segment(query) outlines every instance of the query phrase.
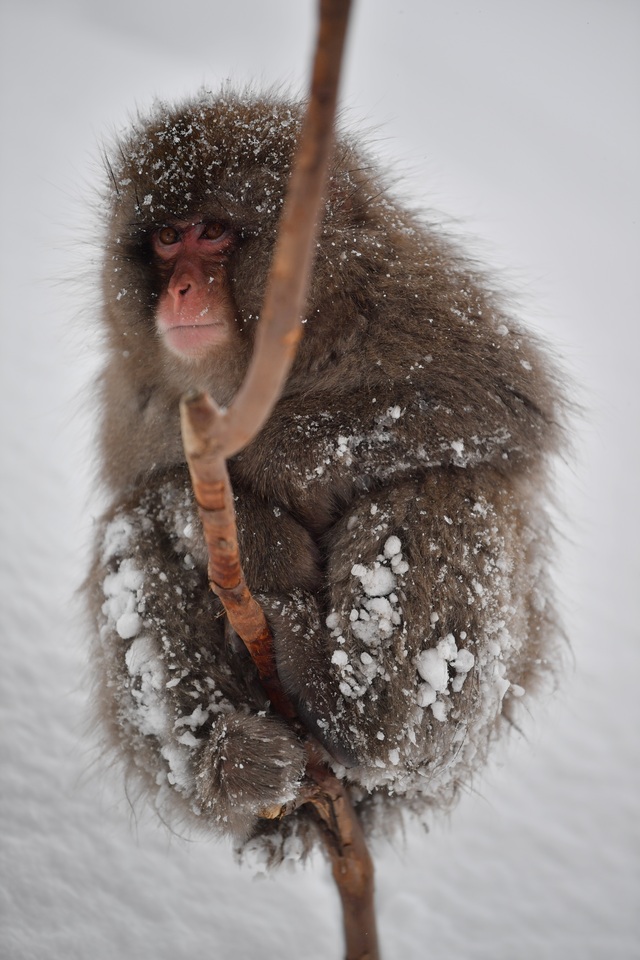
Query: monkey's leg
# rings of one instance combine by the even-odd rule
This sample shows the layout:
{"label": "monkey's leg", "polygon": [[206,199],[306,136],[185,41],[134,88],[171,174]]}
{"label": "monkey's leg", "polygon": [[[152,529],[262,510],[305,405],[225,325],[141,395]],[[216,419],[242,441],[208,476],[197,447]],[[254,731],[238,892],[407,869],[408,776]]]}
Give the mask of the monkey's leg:
{"label": "monkey's leg", "polygon": [[361,496],[326,535],[326,584],[321,606],[306,594],[273,601],[265,608],[272,621],[280,675],[299,712],[331,753],[369,782],[385,782],[403,776],[412,777],[419,768],[454,770],[476,751],[479,764],[499,719],[528,686],[523,682],[548,641],[550,619],[543,606],[544,532],[539,536],[531,519],[526,487],[487,468],[482,470],[434,470],[421,477]]}

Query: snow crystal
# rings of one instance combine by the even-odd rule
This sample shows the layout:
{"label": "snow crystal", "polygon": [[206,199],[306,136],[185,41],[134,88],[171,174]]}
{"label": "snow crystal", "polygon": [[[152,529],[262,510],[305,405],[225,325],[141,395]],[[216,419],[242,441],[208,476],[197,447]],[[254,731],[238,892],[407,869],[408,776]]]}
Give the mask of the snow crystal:
{"label": "snow crystal", "polygon": [[116,630],[119,636],[123,639],[130,639],[136,636],[140,631],[142,624],[140,616],[136,613],[123,613],[118,619],[116,623]]}
{"label": "snow crystal", "polygon": [[162,747],[160,752],[169,765],[168,782],[188,795],[191,791],[192,787],[191,759],[191,751],[186,748],[183,744],[175,743],[165,743]]}
{"label": "snow crystal", "polygon": [[462,649],[457,652],[457,656],[452,660],[452,664],[458,673],[468,673],[474,665],[475,661],[474,655],[469,651],[465,649]]}
{"label": "snow crystal", "polygon": [[417,693],[417,699],[418,705],[424,708],[434,703],[437,696],[435,689],[427,682],[419,685]]}
{"label": "snow crystal", "polygon": [[439,655],[447,661],[453,660],[457,653],[457,648],[453,634],[448,634],[438,643],[436,648]]}
{"label": "snow crystal", "polygon": [[494,663],[493,677],[494,683],[500,699],[504,698],[505,695],[510,686],[510,681],[505,677],[506,669],[505,664],[498,662]]}
{"label": "snow crystal", "polygon": [[[102,608],[108,623],[112,625],[122,639],[130,639],[137,635],[143,624],[139,615],[142,600],[141,591],[143,580],[143,573],[136,568],[132,560],[126,558],[120,564],[118,571],[107,575],[103,582],[103,592],[106,598]],[[122,538],[110,538],[111,547],[117,542],[122,544]],[[119,528],[121,533],[124,528]]]}
{"label": "snow crystal", "polygon": [[199,704],[190,715],[181,717],[176,720],[174,725],[174,729],[178,729],[182,726],[189,726],[192,730],[202,725],[208,719],[209,715],[208,711],[203,708],[201,704]]}
{"label": "snow crystal", "polygon": [[441,692],[447,689],[449,676],[447,661],[440,654],[437,649],[430,649],[421,652],[417,658],[416,664],[417,670],[420,675],[435,691]]}
{"label": "snow crystal", "polygon": [[[423,651],[416,657],[416,671],[424,682],[417,687],[416,700],[420,707],[432,706],[435,718],[440,720],[445,716],[450,706],[447,700],[443,700],[438,694],[449,697],[449,690],[455,693],[460,692],[466,680],[468,674],[475,664],[475,657],[471,652],[465,649],[458,650],[454,635],[450,633],[440,640],[435,647]],[[456,670],[456,676],[450,677],[450,667]]]}
{"label": "snow crystal", "polygon": [[391,559],[401,553],[401,540],[396,536],[390,536],[386,541],[383,548],[383,553],[386,559]]}
{"label": "snow crystal", "polygon": [[105,565],[113,558],[117,556],[122,556],[126,550],[133,532],[132,524],[124,518],[120,517],[114,519],[107,525],[103,539],[102,560]]}
{"label": "snow crystal", "polygon": [[380,565],[368,568],[361,564],[357,564],[352,567],[351,572],[353,576],[358,577],[366,594],[371,597],[380,597],[391,593],[394,589],[396,585],[396,580],[394,575],[390,569]]}
{"label": "snow crystal", "polygon": [[153,641],[150,637],[145,635],[133,641],[125,653],[125,659],[128,670],[132,677],[139,675],[146,671],[151,675],[157,672],[157,654],[155,645]]}
{"label": "snow crystal", "polygon": [[177,738],[177,742],[188,747],[196,747],[199,742],[195,736],[191,732],[186,731]]}
{"label": "snow crystal", "polygon": [[445,722],[448,715],[449,704],[443,700],[436,700],[431,706],[431,710],[434,718],[440,722]]}
{"label": "snow crystal", "polygon": [[380,620],[385,619],[391,619],[393,610],[390,602],[385,596],[375,596],[367,603],[366,608],[370,614],[376,614]]}

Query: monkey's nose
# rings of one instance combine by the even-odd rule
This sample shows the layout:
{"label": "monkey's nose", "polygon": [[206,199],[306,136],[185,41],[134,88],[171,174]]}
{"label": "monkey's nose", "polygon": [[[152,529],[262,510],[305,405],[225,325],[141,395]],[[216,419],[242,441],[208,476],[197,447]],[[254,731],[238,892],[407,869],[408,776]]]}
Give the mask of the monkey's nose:
{"label": "monkey's nose", "polygon": [[182,301],[186,298],[189,293],[193,291],[194,285],[193,278],[184,275],[180,277],[173,277],[168,286],[168,292],[172,299],[175,307],[178,307]]}

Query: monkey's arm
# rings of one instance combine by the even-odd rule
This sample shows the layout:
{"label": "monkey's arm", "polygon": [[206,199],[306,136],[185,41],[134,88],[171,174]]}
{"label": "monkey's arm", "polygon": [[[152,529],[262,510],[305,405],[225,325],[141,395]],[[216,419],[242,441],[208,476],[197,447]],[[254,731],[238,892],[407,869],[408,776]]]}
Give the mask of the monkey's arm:
{"label": "monkey's arm", "polygon": [[100,628],[96,657],[100,695],[111,743],[126,760],[131,777],[152,794],[163,816],[188,820],[197,817],[199,823],[241,837],[248,834],[261,811],[295,799],[305,769],[304,748],[285,723],[267,713],[267,704],[248,654],[225,633],[221,606],[209,589],[205,570],[197,561],[198,530],[189,491],[181,478],[149,484],[145,491],[111,512],[102,527],[90,582],[91,600]]}
{"label": "monkey's arm", "polygon": [[488,466],[504,476],[525,467],[533,470],[557,440],[559,425],[550,422],[552,411],[542,409],[522,392],[502,389],[502,396],[487,374],[482,403],[472,398],[465,404],[437,380],[421,384],[387,381],[370,384],[346,392],[301,394],[283,399],[256,438],[229,463],[234,490],[249,490],[266,502],[282,504],[308,528],[320,533],[333,523],[355,496],[383,485],[391,486],[435,469],[457,467],[469,471]]}

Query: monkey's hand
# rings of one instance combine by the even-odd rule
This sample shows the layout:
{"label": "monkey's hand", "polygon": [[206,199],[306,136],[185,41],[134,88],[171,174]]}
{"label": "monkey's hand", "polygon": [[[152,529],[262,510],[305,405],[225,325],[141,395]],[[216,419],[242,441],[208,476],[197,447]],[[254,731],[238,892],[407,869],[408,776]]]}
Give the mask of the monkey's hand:
{"label": "monkey's hand", "polygon": [[318,547],[309,533],[284,507],[267,503],[247,490],[237,490],[235,508],[240,556],[247,584],[253,593],[262,593],[286,595],[296,590],[315,591],[321,587],[320,556]]}
{"label": "monkey's hand", "polygon": [[200,752],[195,779],[196,796],[210,818],[231,829],[236,836],[246,835],[251,829],[256,818],[264,816],[268,810],[280,810],[297,799],[305,769],[305,754],[303,745],[283,722],[262,715],[242,714],[238,712],[218,719],[211,729],[207,743]]}

